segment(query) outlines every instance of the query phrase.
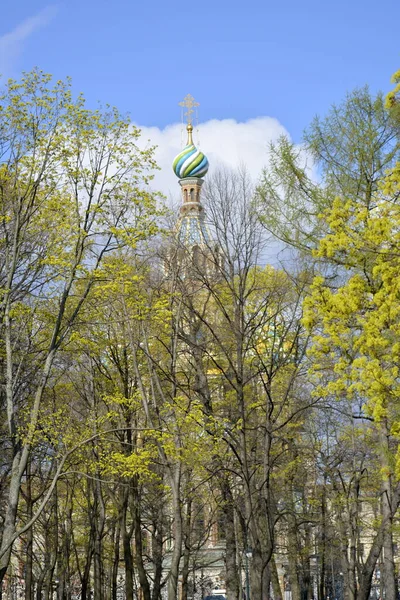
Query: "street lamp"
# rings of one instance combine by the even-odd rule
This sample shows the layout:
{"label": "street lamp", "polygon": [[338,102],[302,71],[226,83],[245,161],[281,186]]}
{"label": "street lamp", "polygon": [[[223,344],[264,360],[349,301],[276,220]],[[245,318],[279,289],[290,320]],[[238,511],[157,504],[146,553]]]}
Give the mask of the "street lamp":
{"label": "street lamp", "polygon": [[253,552],[251,548],[247,548],[246,550],[245,548],[245,565],[246,585],[246,600],[250,600],[250,590],[249,571],[249,561],[252,557],[253,556]]}

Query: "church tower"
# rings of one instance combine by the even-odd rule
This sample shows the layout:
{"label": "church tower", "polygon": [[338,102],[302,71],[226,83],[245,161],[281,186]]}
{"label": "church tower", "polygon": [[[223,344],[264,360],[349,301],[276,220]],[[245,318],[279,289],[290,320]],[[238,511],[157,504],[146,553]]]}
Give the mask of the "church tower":
{"label": "church tower", "polygon": [[192,121],[193,107],[199,106],[189,93],[180,105],[186,107],[187,133],[187,143],[185,147],[176,157],[173,162],[173,169],[179,180],[182,192],[182,201],[176,235],[178,244],[196,260],[196,255],[206,256],[209,252],[212,241],[211,236],[205,221],[204,209],[201,203],[200,196],[203,179],[209,168],[208,158],[193,144],[193,128]]}

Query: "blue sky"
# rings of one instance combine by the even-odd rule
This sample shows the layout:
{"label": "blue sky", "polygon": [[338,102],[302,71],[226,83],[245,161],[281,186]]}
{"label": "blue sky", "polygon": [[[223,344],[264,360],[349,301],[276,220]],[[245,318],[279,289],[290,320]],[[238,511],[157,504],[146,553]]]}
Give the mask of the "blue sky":
{"label": "blue sky", "polygon": [[324,114],[332,103],[340,101],[351,88],[368,83],[373,91],[390,89],[390,75],[400,67],[400,44],[399,40],[400,4],[399,0],[338,0],[329,3],[315,0],[230,0],[205,0],[194,2],[167,2],[159,0],[66,0],[52,4],[44,0],[18,0],[3,6],[0,27],[0,70],[5,76],[19,77],[21,71],[37,66],[59,78],[71,75],[75,91],[82,91],[92,106],[98,101],[115,105],[124,112],[130,112],[134,121],[146,128],[163,128],[178,121],[181,116],[177,104],[189,91],[200,103],[200,121],[233,119],[237,122],[245,122],[258,117],[271,117],[279,122],[297,143],[301,133],[316,113]]}

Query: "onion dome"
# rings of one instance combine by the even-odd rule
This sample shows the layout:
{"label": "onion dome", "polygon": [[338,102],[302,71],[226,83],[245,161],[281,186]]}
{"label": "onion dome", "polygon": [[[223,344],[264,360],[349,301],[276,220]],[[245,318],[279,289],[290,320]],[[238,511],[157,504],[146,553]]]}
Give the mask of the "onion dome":
{"label": "onion dome", "polygon": [[193,128],[190,122],[187,126],[188,136],[187,144],[181,153],[177,155],[173,162],[173,169],[177,177],[181,179],[191,177],[201,178],[206,175],[209,165],[207,157],[193,144],[192,133]]}

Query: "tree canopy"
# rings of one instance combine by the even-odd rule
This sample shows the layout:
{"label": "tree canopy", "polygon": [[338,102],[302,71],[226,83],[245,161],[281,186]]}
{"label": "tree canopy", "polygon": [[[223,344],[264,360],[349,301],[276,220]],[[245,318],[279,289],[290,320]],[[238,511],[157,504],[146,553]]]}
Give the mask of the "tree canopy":
{"label": "tree canopy", "polygon": [[[25,599],[93,600],[202,600],[217,587],[226,589],[227,600],[283,600],[290,591],[292,600],[367,600],[379,592],[388,600],[397,600],[400,485],[400,323],[400,207],[399,76],[387,98],[363,88],[352,92],[324,117],[315,117],[299,147],[284,138],[271,148],[270,160],[256,188],[244,169],[210,173],[202,191],[212,241],[197,248],[183,246],[170,232],[161,231],[162,197],[151,189],[155,149],[140,149],[140,131],[113,107],[88,109],[83,96],[73,97],[70,82],[57,82],[37,69],[16,81],[10,80],[0,95],[0,405],[0,590],[10,599],[23,592]],[[294,250],[290,268],[267,265],[264,256],[272,235]]]}

